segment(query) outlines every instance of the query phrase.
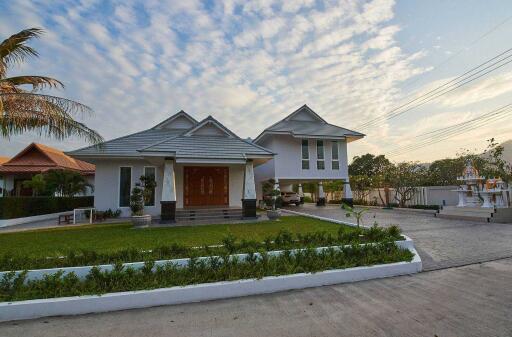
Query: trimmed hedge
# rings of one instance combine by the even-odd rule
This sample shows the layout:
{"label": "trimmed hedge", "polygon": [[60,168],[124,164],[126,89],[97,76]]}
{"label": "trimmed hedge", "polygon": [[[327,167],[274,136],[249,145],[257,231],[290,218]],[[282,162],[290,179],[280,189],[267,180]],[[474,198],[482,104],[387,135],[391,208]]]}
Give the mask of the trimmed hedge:
{"label": "trimmed hedge", "polygon": [[67,211],[83,207],[92,207],[94,203],[94,196],[74,197],[52,197],[42,196],[40,197],[6,197],[0,198],[0,219],[9,219],[48,214]]}

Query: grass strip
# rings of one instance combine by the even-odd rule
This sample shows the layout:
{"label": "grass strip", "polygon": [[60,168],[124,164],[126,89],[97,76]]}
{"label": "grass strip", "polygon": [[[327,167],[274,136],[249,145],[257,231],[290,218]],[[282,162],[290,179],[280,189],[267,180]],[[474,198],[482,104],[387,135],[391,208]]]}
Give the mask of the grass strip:
{"label": "grass strip", "polygon": [[375,226],[369,229],[363,228],[347,228],[341,225],[335,235],[327,232],[300,233],[294,234],[286,230],[281,230],[277,235],[266,237],[263,242],[252,240],[239,239],[232,234],[225,237],[221,240],[222,246],[218,247],[205,246],[193,248],[174,243],[168,246],[158,246],[148,250],[133,248],[121,249],[114,252],[99,252],[84,249],[72,250],[60,257],[34,257],[15,254],[5,254],[0,257],[0,271],[56,268],[78,266],[87,266],[103,264],[113,264],[119,261],[125,262],[139,262],[149,260],[162,260],[193,257],[232,254],[263,250],[269,251],[274,250],[283,250],[308,247],[334,246],[366,243],[371,242],[385,242],[401,240],[401,230],[396,226],[385,228]]}

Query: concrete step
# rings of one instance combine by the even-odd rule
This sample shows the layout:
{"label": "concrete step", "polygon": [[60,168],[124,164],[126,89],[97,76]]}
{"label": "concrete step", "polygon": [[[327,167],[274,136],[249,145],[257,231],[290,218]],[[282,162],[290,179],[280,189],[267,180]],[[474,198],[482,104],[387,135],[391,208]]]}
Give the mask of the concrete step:
{"label": "concrete step", "polygon": [[494,212],[492,211],[485,211],[487,212],[479,211],[459,210],[444,210],[444,209],[439,212],[439,214],[447,215],[462,216],[481,217],[488,218],[493,217]]}
{"label": "concrete step", "polygon": [[494,213],[494,209],[492,208],[472,207],[466,207],[448,206],[444,206],[442,209],[442,211],[461,211],[477,213],[479,212],[484,213]]}
{"label": "concrete step", "polygon": [[478,217],[473,216],[469,216],[448,214],[443,214],[440,213],[436,214],[436,217],[448,219],[454,219],[471,221],[480,222],[490,222],[490,219],[492,218],[477,216]]}
{"label": "concrete step", "polygon": [[207,208],[203,209],[181,209],[176,211],[176,220],[179,221],[207,220],[211,220],[236,219],[241,219],[243,214],[242,209],[234,208]]}

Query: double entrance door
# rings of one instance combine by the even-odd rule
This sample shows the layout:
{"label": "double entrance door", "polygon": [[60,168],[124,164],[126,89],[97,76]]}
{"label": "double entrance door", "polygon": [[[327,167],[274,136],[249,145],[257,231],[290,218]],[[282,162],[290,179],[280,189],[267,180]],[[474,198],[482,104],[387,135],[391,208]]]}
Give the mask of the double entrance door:
{"label": "double entrance door", "polygon": [[191,166],[187,167],[184,167],[184,207],[203,206],[229,206],[229,171],[228,167],[206,167]]}

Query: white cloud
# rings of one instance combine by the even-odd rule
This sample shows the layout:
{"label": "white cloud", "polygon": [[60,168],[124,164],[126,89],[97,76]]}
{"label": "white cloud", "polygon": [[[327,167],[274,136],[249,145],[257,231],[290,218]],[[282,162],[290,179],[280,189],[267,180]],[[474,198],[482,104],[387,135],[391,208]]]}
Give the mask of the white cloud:
{"label": "white cloud", "polygon": [[[52,32],[37,45],[42,57],[21,69],[25,72],[44,73],[57,77],[66,83],[66,91],[58,94],[76,99],[91,106],[96,111],[96,117],[84,121],[108,139],[150,127],[181,108],[198,118],[212,114],[239,135],[254,137],[264,128],[306,102],[331,122],[348,127],[383,112],[394,104],[400,93],[399,84],[423,70],[414,64],[423,53],[409,54],[402,50],[394,35],[401,27],[388,22],[393,16],[394,1],[377,0],[367,3],[351,0],[325,1],[321,7],[314,0],[281,1],[262,0],[258,1],[228,0],[213,3],[210,9],[201,1],[170,1],[147,0],[139,3],[123,2],[114,5],[111,11],[103,11],[102,1],[84,2],[60,11],[49,2],[26,2],[19,17],[23,22],[37,18],[45,24],[53,19]],[[6,14],[0,13],[0,27],[8,26],[19,27],[10,16],[19,11],[15,5],[9,5]],[[361,143],[371,149],[382,147],[380,140],[372,138]],[[389,126],[385,124],[377,135],[385,137],[389,133]],[[77,142],[59,144],[64,149],[77,148]]]}

